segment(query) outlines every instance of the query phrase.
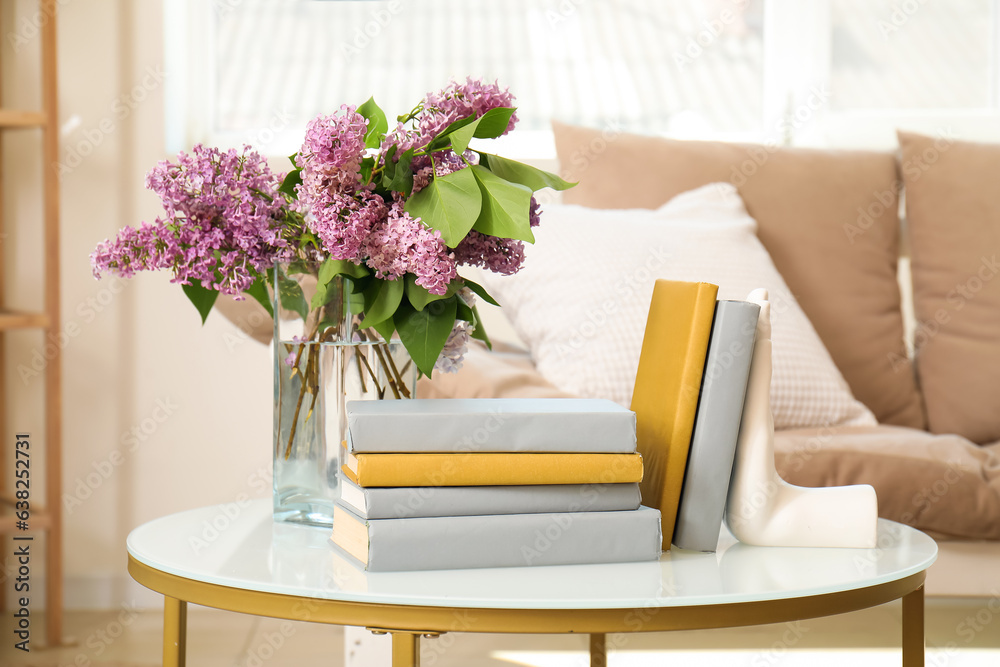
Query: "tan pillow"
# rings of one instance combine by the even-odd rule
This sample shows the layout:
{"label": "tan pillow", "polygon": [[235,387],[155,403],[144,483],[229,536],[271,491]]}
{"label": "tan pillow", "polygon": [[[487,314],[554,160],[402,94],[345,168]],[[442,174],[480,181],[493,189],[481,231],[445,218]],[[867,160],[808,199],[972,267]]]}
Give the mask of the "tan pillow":
{"label": "tan pillow", "polygon": [[1000,278],[1000,184],[1000,145],[978,144],[898,132],[905,185],[906,214],[911,248],[915,314],[918,322],[915,338],[917,372],[924,397],[930,431],[937,433],[958,433],[979,444],[1000,439]]}
{"label": "tan pillow", "polygon": [[855,394],[884,423],[924,428],[925,421],[910,362],[906,356],[896,268],[899,239],[898,204],[895,155],[875,152],[841,152],[671,140],[602,131],[553,123],[557,150],[564,176],[580,184],[564,193],[564,202],[596,208],[656,208],[680,193],[714,182],[727,181],[736,185],[750,213],[759,223],[758,235]]}
{"label": "tan pillow", "polygon": [[958,435],[933,435],[926,432],[889,426],[867,427],[840,427],[775,432],[775,458],[780,475],[791,483],[803,486],[833,486],[864,483],[871,484],[876,490],[880,516],[945,536],[969,539],[1000,539],[1000,448],[979,447]]}

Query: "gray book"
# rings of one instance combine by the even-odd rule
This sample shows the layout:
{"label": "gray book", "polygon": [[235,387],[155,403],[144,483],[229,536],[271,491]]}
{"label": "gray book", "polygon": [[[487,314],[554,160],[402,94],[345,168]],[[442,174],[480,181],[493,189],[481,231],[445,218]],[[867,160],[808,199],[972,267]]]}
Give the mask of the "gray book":
{"label": "gray book", "polygon": [[647,561],[658,559],[661,550],[660,511],[644,507],[630,511],[560,513],[413,518],[401,519],[362,519],[341,504],[335,507],[332,539],[335,545],[362,564],[368,571],[404,571],[536,566]]}
{"label": "gray book", "polygon": [[440,516],[550,513],[592,511],[621,511],[637,509],[641,503],[638,483],[607,484],[453,487],[360,487],[342,476],[341,481],[341,502],[361,518],[381,519]]}
{"label": "gray book", "polygon": [[498,399],[420,399],[397,401],[351,401],[347,403],[348,449],[360,453],[450,452],[565,452],[630,453],[636,451],[635,413],[609,400],[560,398],[545,399],[502,398]]}
{"label": "gray book", "polygon": [[672,542],[678,548],[715,552],[723,519],[749,374],[760,307],[756,304],[742,301],[718,301],[716,308],[694,428]]}

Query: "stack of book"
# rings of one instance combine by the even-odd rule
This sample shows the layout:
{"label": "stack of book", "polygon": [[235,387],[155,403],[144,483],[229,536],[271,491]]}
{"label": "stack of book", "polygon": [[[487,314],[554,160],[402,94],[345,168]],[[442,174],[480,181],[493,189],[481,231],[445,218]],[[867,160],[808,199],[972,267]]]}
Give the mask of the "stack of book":
{"label": "stack of book", "polygon": [[418,399],[403,401],[354,401],[348,403],[348,440],[344,444],[342,494],[334,514],[333,543],[371,571],[451,569],[640,561],[657,559],[661,549],[660,512],[640,505],[639,482],[643,475],[642,457],[636,452],[636,420],[633,412],[609,401],[584,399]]}
{"label": "stack of book", "polygon": [[723,519],[749,375],[760,306],[744,301],[717,301],[718,286],[712,284],[657,280],[647,322],[631,406],[637,415],[639,447],[647,469],[641,492],[645,501],[662,513],[663,550],[669,549],[671,544],[690,550],[715,551]]}

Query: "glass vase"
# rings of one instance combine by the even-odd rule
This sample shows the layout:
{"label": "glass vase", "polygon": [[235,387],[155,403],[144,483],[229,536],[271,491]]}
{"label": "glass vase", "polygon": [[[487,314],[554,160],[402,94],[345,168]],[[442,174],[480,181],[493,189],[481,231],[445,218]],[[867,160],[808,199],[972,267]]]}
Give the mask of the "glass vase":
{"label": "glass vase", "polygon": [[322,304],[313,308],[320,262],[296,262],[276,265],[274,300],[274,421],[273,484],[274,520],[331,527],[334,504],[338,496],[342,444],[346,439],[346,403],[350,400],[393,400],[413,397],[418,373],[399,339],[386,342],[372,329],[363,329],[358,325],[364,318],[362,300],[352,292],[350,279],[336,276],[323,293]]}

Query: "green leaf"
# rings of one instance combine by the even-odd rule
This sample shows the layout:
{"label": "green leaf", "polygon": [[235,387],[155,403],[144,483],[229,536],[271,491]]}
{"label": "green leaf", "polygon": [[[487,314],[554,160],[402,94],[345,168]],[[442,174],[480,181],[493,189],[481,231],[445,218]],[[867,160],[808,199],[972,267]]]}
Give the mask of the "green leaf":
{"label": "green leaf", "polygon": [[495,138],[500,136],[507,130],[511,116],[515,113],[515,108],[501,107],[497,107],[486,112],[478,121],[474,135],[477,138]]}
{"label": "green leaf", "polygon": [[456,319],[467,321],[472,324],[476,324],[476,316],[472,309],[462,300],[462,299],[458,299],[457,304]]}
{"label": "green leaf", "polygon": [[372,96],[367,101],[357,108],[357,112],[369,121],[367,130],[365,136],[365,144],[367,148],[378,148],[381,144],[381,138],[388,130],[388,122],[385,113],[375,102]]}
{"label": "green leaf", "polygon": [[370,157],[366,157],[362,159],[360,166],[360,174],[364,183],[371,183],[371,177],[375,164],[374,158]]}
{"label": "green leaf", "polygon": [[499,307],[500,305],[482,286],[475,282],[466,278],[462,278],[466,287],[473,291],[474,293],[488,303]]}
{"label": "green leaf", "polygon": [[484,326],[478,312],[478,308],[474,306],[472,310],[476,318],[476,325],[470,336],[481,341],[486,345],[488,349],[492,350],[492,344],[487,334]]}
{"label": "green leaf", "polygon": [[398,279],[394,280],[376,280],[365,294],[365,319],[358,325],[362,328],[370,327],[387,319],[391,319],[399,306],[404,292],[404,280]]}
{"label": "green leaf", "polygon": [[293,311],[300,315],[303,320],[307,319],[309,309],[302,290],[300,286],[296,280],[285,277],[279,277],[277,286],[279,297],[278,302],[281,308]]}
{"label": "green leaf", "polygon": [[414,150],[415,149],[411,148],[403,152],[395,163],[391,163],[389,154],[386,155],[386,168],[382,178],[382,186],[391,191],[397,191],[409,196],[412,190],[413,182],[413,173],[411,166]]}
{"label": "green leaf", "polygon": [[481,165],[474,165],[467,170],[472,171],[482,194],[482,209],[472,228],[481,233],[498,237],[534,242],[534,237],[531,231],[529,213],[530,201],[532,194],[528,187],[506,181]]}
{"label": "green leaf", "polygon": [[469,142],[475,135],[477,127],[482,120],[482,117],[452,132],[448,137],[451,143],[452,149],[457,155],[461,155],[467,150]]}
{"label": "green leaf", "polygon": [[182,285],[183,291],[196,308],[200,315],[203,324],[204,324],[219,294],[217,290],[204,288],[199,280],[190,284]]}
{"label": "green leaf", "polygon": [[270,295],[267,288],[266,282],[263,276],[258,276],[255,281],[243,292],[253,298],[264,307],[272,318],[274,314]]}
{"label": "green leaf", "polygon": [[406,279],[406,295],[409,302],[416,310],[422,311],[426,305],[430,302],[447,298],[448,295],[436,295],[429,293],[427,289],[415,283],[415,277],[411,274],[407,274]]}
{"label": "green leaf", "polygon": [[301,171],[300,169],[296,169],[289,172],[285,177],[279,189],[279,191],[287,195],[293,199],[297,197],[295,189],[296,186],[302,183]]}
{"label": "green leaf", "polygon": [[448,137],[457,130],[470,124],[477,120],[475,114],[471,114],[463,118],[455,121],[450,124],[428,143],[427,151],[430,152],[446,147],[449,141]]}
{"label": "green leaf", "polygon": [[[476,179],[469,169],[462,169],[450,174],[434,178],[429,185],[410,198],[404,208],[411,216],[421,218],[426,225],[440,231],[446,245],[451,248],[455,247],[466,235],[478,218],[482,207],[482,196]],[[525,218],[527,221],[527,209],[525,209]]]}
{"label": "green leaf", "polygon": [[354,279],[359,279],[368,276],[370,273],[369,269],[363,264],[359,265],[346,260],[327,259],[320,268],[318,272],[318,281],[321,283],[329,283],[334,277],[339,275],[348,277]]}
{"label": "green leaf", "polygon": [[395,326],[393,318],[390,318],[378,323],[373,324],[372,328],[376,330],[385,341],[389,341],[395,331]]}
{"label": "green leaf", "polygon": [[463,125],[452,128],[455,124],[446,129],[439,137],[447,136],[455,153],[461,156],[467,149],[469,143],[473,137],[480,138],[494,138],[501,135],[506,130],[508,122],[514,111],[512,108],[493,108],[480,117],[470,122],[468,118],[462,120]]}
{"label": "green leaf", "polygon": [[331,281],[326,283],[318,282],[315,293],[313,295],[309,305],[311,309],[316,309],[326,305],[330,300],[334,291],[332,288],[333,283]]}
{"label": "green leaf", "polygon": [[556,175],[525,164],[490,154],[480,153],[481,163],[502,179],[527,186],[533,191],[548,187],[558,190],[565,190],[575,186],[577,184],[568,182]]}
{"label": "green leaf", "polygon": [[406,295],[409,302],[415,309],[419,311],[424,309],[426,305],[432,302],[448,298],[455,294],[463,285],[463,281],[460,279],[453,280],[448,286],[446,293],[442,295],[431,294],[426,288],[416,284],[416,277],[412,274],[406,274]]}
{"label": "green leaf", "polygon": [[457,296],[449,299],[434,302],[420,311],[415,310],[408,302],[402,302],[394,317],[395,326],[400,338],[418,369],[429,377],[454,325],[457,308]]}

